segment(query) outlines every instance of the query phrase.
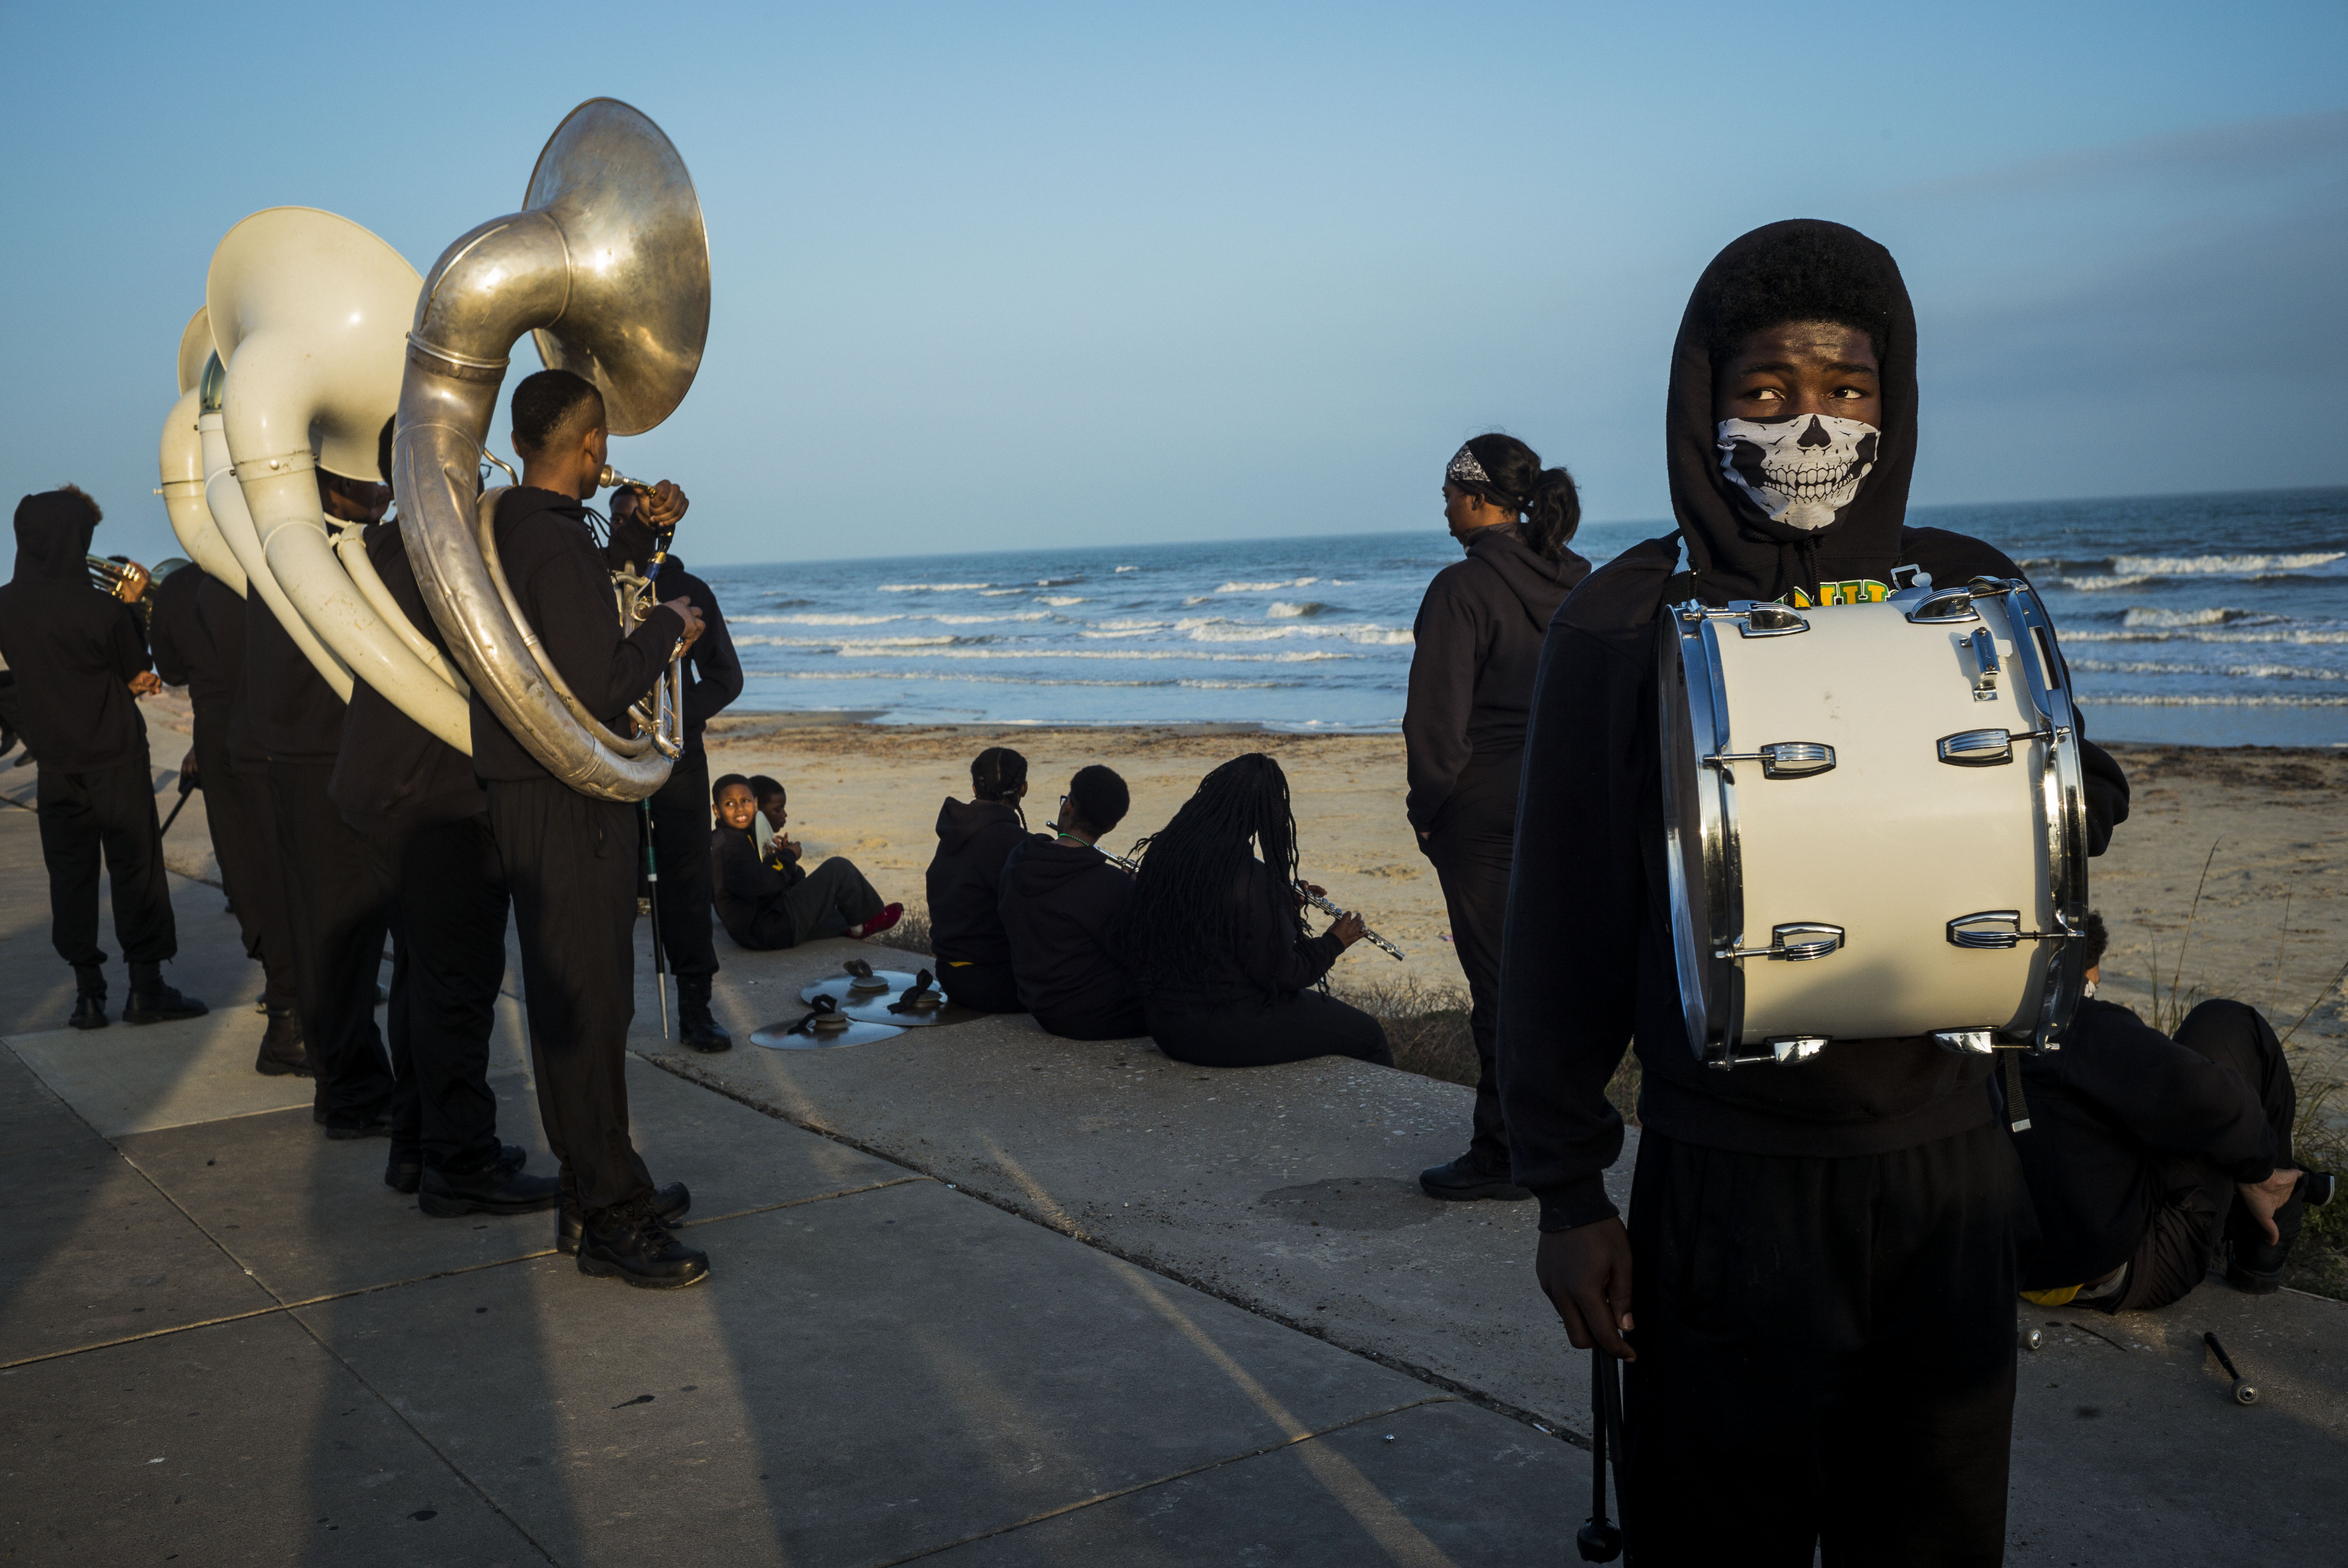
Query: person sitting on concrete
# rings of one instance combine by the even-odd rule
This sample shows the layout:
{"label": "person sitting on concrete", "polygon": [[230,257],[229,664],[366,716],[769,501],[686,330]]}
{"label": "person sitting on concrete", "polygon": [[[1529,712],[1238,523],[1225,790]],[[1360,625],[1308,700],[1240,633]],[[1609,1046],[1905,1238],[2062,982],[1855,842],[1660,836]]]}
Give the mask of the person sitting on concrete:
{"label": "person sitting on concrete", "polygon": [[1027,791],[1025,758],[1014,750],[995,745],[982,752],[971,765],[973,798],[967,804],[950,796],[943,802],[935,825],[940,844],[926,874],[932,941],[942,989],[952,1001],[983,1012],[1024,1011],[1011,962],[1010,940],[999,912],[1002,870],[1011,849],[1025,836],[1025,825],[1019,803]]}
{"label": "person sitting on concrete", "polygon": [[75,486],[22,497],[13,518],[18,546],[13,579],[0,588],[0,654],[17,679],[22,733],[38,762],[36,794],[39,835],[49,882],[54,949],[75,971],[77,999],[67,1022],[83,1030],[107,1026],[105,951],[98,946],[100,855],[110,875],[115,932],[130,972],[124,1021],[138,1024],[204,1015],[206,1005],[163,983],[160,965],[176,956],[176,927],[164,862],[147,733],[135,700],[160,690],[136,610],[91,585],[87,566],[89,540],[103,514],[95,501]]}
{"label": "person sitting on concrete", "polygon": [[1150,1033],[1165,1054],[1177,1061],[1216,1067],[1260,1066],[1335,1054],[1390,1066],[1393,1059],[1382,1028],[1374,1018],[1316,989],[1341,952],[1362,938],[1365,927],[1358,915],[1345,914],[1326,932],[1306,939],[1301,933],[1294,823],[1285,775],[1270,755],[1250,753],[1215,769],[1148,846],[1128,911],[1123,941],[1143,998]]}
{"label": "person sitting on concrete", "polygon": [[1129,805],[1129,792],[1121,776],[1103,765],[1079,769],[1062,800],[1054,833],[1029,836],[1014,846],[1003,868],[999,911],[1007,936],[1019,999],[1045,1030],[1076,1040],[1125,1040],[1148,1032],[1140,1000],[1116,939],[1134,884],[1132,874],[1106,858],[1096,844],[1122,820]]}
{"label": "person sitting on concrete", "polygon": [[2180,1299],[2200,1283],[2222,1246],[2228,1283],[2251,1295],[2276,1291],[2307,1203],[2329,1200],[2331,1178],[2293,1168],[2291,1142],[2296,1107],[2294,1085],[2276,1034],[2257,1009],[2239,1001],[2214,999],[2192,1009],[2171,1040],[2124,1007],[2093,998],[2107,938],[2102,918],[2090,913],[2085,925],[2088,991],[2055,1050],[2019,1058],[2022,1099],[2006,1112],[2042,1230],[2042,1242],[2022,1270],[2023,1296],[2043,1306],[2096,1307],[2108,1312],[2157,1309]]}
{"label": "person sitting on concrete", "polygon": [[800,866],[800,845],[778,830],[763,856],[756,846],[751,826],[757,809],[749,779],[729,773],[712,785],[715,822],[709,854],[714,901],[720,921],[738,946],[757,951],[787,948],[818,937],[844,935],[860,940],[892,927],[902,916],[902,904],[883,902],[860,870],[845,857],[830,856],[810,873]]}

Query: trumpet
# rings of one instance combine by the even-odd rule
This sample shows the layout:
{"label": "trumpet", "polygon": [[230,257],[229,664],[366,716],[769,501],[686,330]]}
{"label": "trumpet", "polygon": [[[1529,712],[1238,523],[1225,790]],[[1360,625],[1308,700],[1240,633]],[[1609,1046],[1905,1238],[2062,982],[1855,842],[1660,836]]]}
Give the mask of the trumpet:
{"label": "trumpet", "polygon": [[[1292,890],[1301,900],[1334,917],[1341,917],[1355,912],[1344,910],[1323,895],[1313,893],[1303,880],[1292,884]],[[1365,925],[1363,938],[1400,962],[1406,959],[1405,952]]]}
{"label": "trumpet", "polygon": [[127,604],[138,605],[146,593],[151,579],[147,569],[133,561],[90,555],[86,559],[89,580],[94,588]]}

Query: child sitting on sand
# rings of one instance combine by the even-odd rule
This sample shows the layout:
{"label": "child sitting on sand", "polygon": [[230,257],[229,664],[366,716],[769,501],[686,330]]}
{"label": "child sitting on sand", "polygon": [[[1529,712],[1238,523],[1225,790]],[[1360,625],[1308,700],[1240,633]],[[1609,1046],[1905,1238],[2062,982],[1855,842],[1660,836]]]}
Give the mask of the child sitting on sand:
{"label": "child sitting on sand", "polygon": [[845,857],[830,856],[810,873],[799,866],[800,846],[782,835],[787,801],[782,786],[770,779],[775,807],[767,817],[774,831],[763,854],[753,837],[753,820],[761,815],[751,779],[727,774],[713,784],[714,825],[710,847],[714,904],[721,922],[737,945],[757,951],[788,948],[817,936],[844,935],[860,939],[893,927],[902,915],[902,904],[884,903],[858,868]]}

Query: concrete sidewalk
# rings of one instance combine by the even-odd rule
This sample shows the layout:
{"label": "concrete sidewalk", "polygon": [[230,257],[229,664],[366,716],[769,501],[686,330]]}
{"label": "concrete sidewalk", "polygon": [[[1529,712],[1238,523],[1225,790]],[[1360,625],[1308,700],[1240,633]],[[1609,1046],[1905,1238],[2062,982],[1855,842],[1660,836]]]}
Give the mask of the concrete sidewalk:
{"label": "concrete sidewalk", "polygon": [[[722,957],[718,1005],[738,1044],[723,1057],[687,1057],[663,1045],[644,971],[630,1080],[638,1141],[658,1178],[690,1182],[713,1281],[672,1296],[587,1280],[551,1251],[551,1216],[432,1221],[381,1184],[382,1143],[326,1143],[307,1117],[307,1085],[251,1073],[258,983],[211,887],[175,876],[183,949],[171,978],[217,1007],[204,1020],[80,1034],[57,1029],[71,998],[52,954],[31,815],[0,805],[0,1549],[25,1562],[1045,1563],[1566,1563],[1587,1504],[1588,1454],[1549,1433],[1586,1428],[1581,1365],[1529,1283],[1530,1205],[1431,1204],[1409,1185],[1417,1168],[1458,1152],[1469,1095],[1456,1087],[1342,1061],[1215,1074],[1169,1062],[1146,1041],[1075,1044],[1001,1018],[829,1051],[766,1051],[749,1030],[797,1014],[796,989],[850,955],[918,962],[854,943]],[[2030,1312],[2050,1344],[2022,1360],[2009,1562],[2054,1564],[2339,1561],[2348,1519],[2348,1307],[2297,1296],[2251,1301],[2213,1285],[2159,1316]],[[503,1130],[544,1168],[517,1006],[504,1005],[494,1058]],[[2215,1327],[2264,1395],[2244,1409],[2200,1355],[2199,1330]]]}

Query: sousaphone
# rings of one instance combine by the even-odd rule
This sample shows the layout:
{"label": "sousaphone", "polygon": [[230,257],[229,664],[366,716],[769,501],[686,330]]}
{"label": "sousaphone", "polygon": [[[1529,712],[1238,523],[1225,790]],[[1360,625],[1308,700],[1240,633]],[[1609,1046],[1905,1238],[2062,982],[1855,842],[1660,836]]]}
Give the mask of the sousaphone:
{"label": "sousaphone", "polygon": [[515,341],[529,331],[545,364],[582,374],[601,390],[612,435],[637,435],[660,424],[683,400],[697,371],[707,333],[711,279],[705,230],[691,179],[672,143],[646,116],[616,99],[596,98],[577,107],[554,132],[534,168],[521,211],[483,223],[451,243],[429,273],[416,305],[400,399],[394,465],[405,540],[427,601],[467,680],[531,754],[571,788],[602,798],[633,802],[664,784],[672,763],[653,732],[619,735],[582,705],[539,649],[496,565],[489,527],[498,491],[479,495],[481,459]]}
{"label": "sousaphone", "polygon": [[160,489],[173,531],[195,566],[243,596],[247,591],[246,574],[215,523],[206,500],[206,472],[199,422],[203,414],[201,383],[215,356],[206,308],[199,307],[183,330],[178,358],[179,396],[164,421],[159,450]]}
{"label": "sousaphone", "polygon": [[397,606],[366,558],[360,528],[329,521],[322,512],[314,470],[376,484],[379,433],[396,407],[403,352],[401,327],[414,310],[420,281],[404,258],[369,231],[329,212],[290,206],[258,212],[232,228],[214,253],[207,283],[207,312],[217,359],[223,368],[216,401],[234,486],[212,478],[207,496],[215,519],[253,586],[314,661],[347,700],[354,673],[444,743],[470,753],[469,692]]}

